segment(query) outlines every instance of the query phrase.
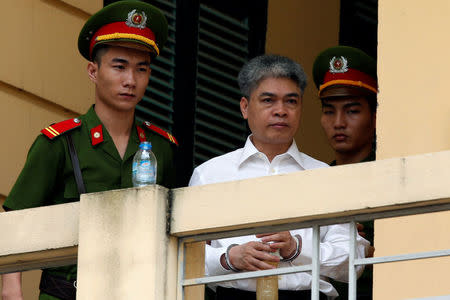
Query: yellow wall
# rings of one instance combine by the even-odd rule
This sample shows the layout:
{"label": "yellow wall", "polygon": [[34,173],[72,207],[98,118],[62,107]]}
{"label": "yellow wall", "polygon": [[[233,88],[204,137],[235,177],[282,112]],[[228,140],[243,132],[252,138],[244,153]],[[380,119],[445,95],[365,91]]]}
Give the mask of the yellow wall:
{"label": "yellow wall", "polygon": [[[3,32],[8,43],[3,43],[0,51],[1,57],[9,58],[4,61],[6,65],[0,69],[0,80],[13,86],[24,90],[58,105],[77,112],[84,112],[88,106],[88,103],[93,102],[93,90],[87,79],[85,68],[86,62],[77,51],[77,39],[79,31],[89,15],[60,1],[19,0],[7,2],[0,12],[0,17],[3,25],[12,24],[11,29]],[[17,21],[17,16],[21,16],[21,22]]]}
{"label": "yellow wall", "polygon": [[0,195],[7,195],[23,165],[29,147],[41,129],[51,123],[66,119],[85,112],[93,101],[93,87],[86,75],[86,62],[79,54],[77,48],[77,39],[79,31],[91,12],[101,7],[103,1],[71,0],[18,0],[4,2],[0,14],[1,26],[9,29],[2,32],[4,42],[0,48],[0,55],[4,58],[0,70],[0,126],[5,129],[0,134],[0,140],[7,141],[8,147],[0,147],[0,162],[4,170],[0,176]]}
{"label": "yellow wall", "polygon": [[[0,13],[0,25],[2,29],[2,45],[0,49],[2,60],[0,68],[0,138],[2,142],[0,149],[0,164],[2,168],[0,175],[0,205],[13,185],[24,163],[29,147],[41,129],[51,123],[63,120],[85,112],[94,100],[93,85],[87,80],[86,63],[79,54],[77,48],[77,39],[79,31],[90,14],[102,7],[103,0],[11,0],[2,2]],[[37,299],[40,270],[23,273],[24,299]]]}
{"label": "yellow wall", "polygon": [[63,110],[48,101],[26,92],[21,91],[16,88],[0,82],[0,127],[5,129],[10,128],[10,130],[3,130],[0,133],[0,140],[7,141],[6,147],[0,147],[0,157],[2,168],[2,172],[0,175],[0,193],[4,195],[8,194],[18,175],[24,163],[29,147],[41,129],[57,120],[63,120],[69,118],[75,114]]}
{"label": "yellow wall", "polygon": [[[450,26],[450,2],[446,0],[436,0],[431,2],[400,0],[395,1],[379,0],[378,74],[380,89],[377,128],[379,145],[377,155],[379,159],[446,150],[450,149],[450,103],[448,95],[448,85],[450,81],[450,63],[448,51],[450,44],[450,35],[445,33]],[[450,212],[439,213],[376,221],[375,226],[375,255],[380,256],[450,248],[450,236],[447,231],[450,226]],[[417,261],[412,263],[398,263],[374,266],[375,287],[374,292],[375,299],[394,299],[443,295],[450,295],[450,286],[448,282],[448,271],[450,267],[450,258],[443,258]]]}
{"label": "yellow wall", "polygon": [[1,26],[10,29],[2,31],[4,44],[0,48],[0,56],[4,58],[0,70],[0,127],[11,129],[0,132],[0,140],[7,141],[8,147],[0,147],[0,162],[4,170],[0,176],[0,195],[7,195],[21,169],[30,145],[41,129],[51,123],[65,119],[86,111],[93,100],[93,87],[88,81],[85,69],[86,63],[78,53],[77,46],[78,33],[89,14],[85,12],[94,10],[103,4],[100,0],[93,1],[25,0],[18,0],[4,2],[0,14]]}
{"label": "yellow wall", "polygon": [[431,3],[420,1],[396,0],[398,1],[380,0],[379,5],[379,51],[378,68],[380,85],[378,127],[379,151],[378,158],[384,158],[422,153],[441,151],[450,149],[450,105],[448,89],[450,80],[450,62],[448,50],[450,43],[450,35],[443,32],[450,27],[450,2],[446,0],[435,0]]}
{"label": "yellow wall", "polygon": [[330,162],[334,157],[320,125],[321,108],[317,90],[312,79],[312,65],[315,58],[322,50],[338,44],[339,18],[340,1],[318,0],[314,1],[304,0],[269,0],[266,44],[266,53],[285,55],[299,62],[305,70],[308,76],[308,86],[305,93],[302,120],[300,129],[296,136],[296,141],[301,151],[307,153],[320,160]]}

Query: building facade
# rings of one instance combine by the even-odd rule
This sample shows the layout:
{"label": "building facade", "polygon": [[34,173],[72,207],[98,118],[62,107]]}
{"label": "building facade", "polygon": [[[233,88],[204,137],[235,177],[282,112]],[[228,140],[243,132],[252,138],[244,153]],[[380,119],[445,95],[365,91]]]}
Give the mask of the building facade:
{"label": "building facade", "polygon": [[[86,75],[85,61],[78,53],[76,42],[80,28],[91,14],[103,6],[103,0],[19,0],[6,2],[0,14],[4,37],[4,42],[0,50],[3,59],[0,71],[0,128],[0,140],[4,143],[0,150],[0,157],[3,172],[0,176],[0,202],[6,197],[23,165],[29,147],[40,130],[49,124],[84,113],[94,101],[94,90]],[[446,0],[435,0],[432,5],[422,2],[379,0],[378,21],[378,73],[380,93],[377,126],[378,144],[377,159],[383,159],[450,150],[450,103],[447,99],[447,86],[450,81],[450,64],[446,50],[450,44],[450,36],[441,33],[450,27],[450,3]],[[269,0],[267,10],[267,27],[265,51],[289,56],[303,65],[310,79],[313,60],[320,51],[339,42],[340,1]],[[398,299],[450,295],[450,288],[446,279],[446,272],[450,267],[450,258],[436,258],[413,262],[395,263],[374,266],[374,299]],[[409,217],[377,220],[375,224],[375,256],[380,256],[450,248],[450,238],[446,231],[450,224],[449,212],[443,212]],[[315,87],[311,83],[305,94],[301,129],[295,138],[300,149],[324,161],[331,161],[332,155],[319,125],[320,105]],[[36,298],[39,270],[25,273],[26,299]]]}

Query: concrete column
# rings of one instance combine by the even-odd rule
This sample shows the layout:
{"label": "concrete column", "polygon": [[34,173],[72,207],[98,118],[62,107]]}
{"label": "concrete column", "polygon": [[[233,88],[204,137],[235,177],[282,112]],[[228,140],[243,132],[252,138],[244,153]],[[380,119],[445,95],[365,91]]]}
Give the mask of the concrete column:
{"label": "concrete column", "polygon": [[[176,270],[167,270],[169,240],[166,231],[166,215],[168,204],[168,190],[160,186],[148,186],[150,187],[125,189],[85,195],[81,196],[78,265],[78,282],[77,299],[95,299],[99,300],[126,299],[166,299],[167,291],[167,274],[176,274]],[[173,268],[175,264],[169,264]]]}

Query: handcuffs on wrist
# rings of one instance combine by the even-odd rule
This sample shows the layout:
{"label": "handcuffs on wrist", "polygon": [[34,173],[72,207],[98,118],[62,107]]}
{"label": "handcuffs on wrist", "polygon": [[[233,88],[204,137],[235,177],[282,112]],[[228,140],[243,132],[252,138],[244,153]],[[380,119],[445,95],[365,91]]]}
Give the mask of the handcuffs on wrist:
{"label": "handcuffs on wrist", "polygon": [[[290,262],[297,258],[299,255],[301,251],[301,237],[297,235],[293,236],[296,242],[296,249],[293,255],[289,256],[291,257],[281,259],[280,261],[285,262]],[[234,272],[240,272],[240,270],[234,267],[231,262],[229,256],[229,252],[233,246],[238,246],[238,244],[232,244],[227,247],[227,249],[225,253],[225,261],[228,268]]]}
{"label": "handcuffs on wrist", "polygon": [[230,260],[229,257],[229,252],[232,247],[237,246],[239,245],[237,244],[232,244],[228,246],[226,251],[225,254],[225,260],[227,267],[231,270],[235,272],[240,272],[240,270],[236,268],[232,265]]}
{"label": "handcuffs on wrist", "polygon": [[296,243],[296,250],[292,256],[290,257],[281,259],[282,262],[290,262],[294,260],[294,259],[298,257],[301,251],[301,241],[300,243],[301,237],[297,235],[296,235],[292,237],[295,239]]}

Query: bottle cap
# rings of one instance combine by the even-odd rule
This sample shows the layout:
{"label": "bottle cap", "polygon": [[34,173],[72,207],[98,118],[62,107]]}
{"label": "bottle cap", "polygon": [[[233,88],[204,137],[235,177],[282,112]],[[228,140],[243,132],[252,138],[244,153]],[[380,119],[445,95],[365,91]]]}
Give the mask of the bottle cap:
{"label": "bottle cap", "polygon": [[144,141],[146,142],[141,142],[139,148],[145,150],[151,150],[152,148],[152,146],[150,142]]}

